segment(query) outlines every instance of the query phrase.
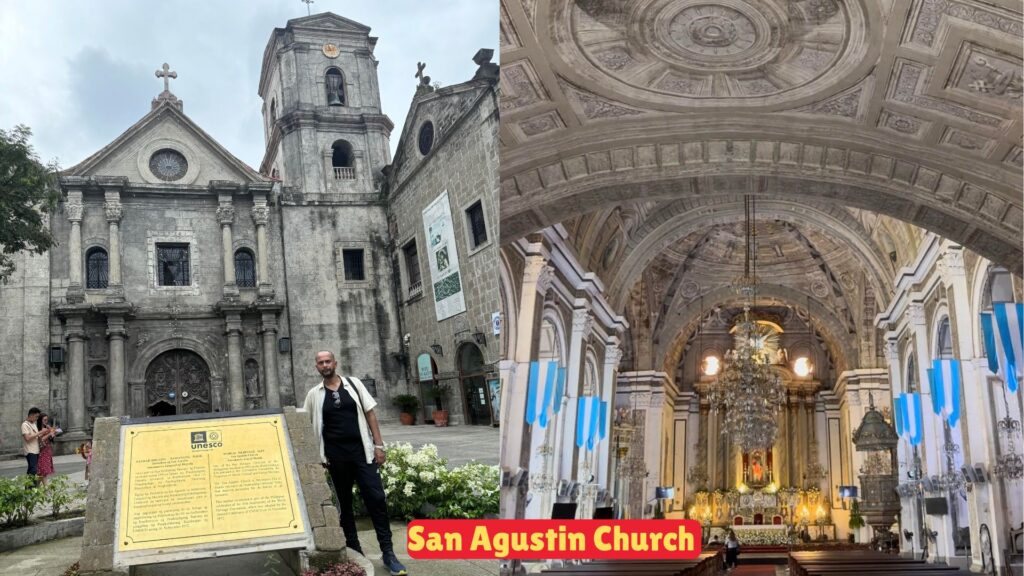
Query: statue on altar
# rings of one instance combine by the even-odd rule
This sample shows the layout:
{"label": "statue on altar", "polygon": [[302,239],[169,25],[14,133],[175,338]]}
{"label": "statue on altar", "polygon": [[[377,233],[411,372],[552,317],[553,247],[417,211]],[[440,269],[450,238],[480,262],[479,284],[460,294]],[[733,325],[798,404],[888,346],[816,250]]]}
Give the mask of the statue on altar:
{"label": "statue on altar", "polygon": [[748,486],[752,488],[760,488],[766,486],[772,482],[772,451],[769,449],[764,451],[758,450],[743,454],[743,482]]}

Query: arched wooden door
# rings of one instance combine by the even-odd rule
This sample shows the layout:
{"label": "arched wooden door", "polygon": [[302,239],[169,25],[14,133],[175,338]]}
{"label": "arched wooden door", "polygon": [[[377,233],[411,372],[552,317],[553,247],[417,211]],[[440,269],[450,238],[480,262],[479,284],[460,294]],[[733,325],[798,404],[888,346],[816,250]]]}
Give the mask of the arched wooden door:
{"label": "arched wooden door", "polygon": [[458,354],[458,364],[460,375],[460,381],[465,400],[467,423],[474,425],[490,425],[492,421],[488,390],[486,380],[486,371],[481,351],[476,345],[467,343],[460,348]]}
{"label": "arched wooden door", "polygon": [[150,416],[211,412],[211,387],[209,367],[199,355],[189,350],[177,349],[162,353],[151,362],[146,372],[146,412]]}

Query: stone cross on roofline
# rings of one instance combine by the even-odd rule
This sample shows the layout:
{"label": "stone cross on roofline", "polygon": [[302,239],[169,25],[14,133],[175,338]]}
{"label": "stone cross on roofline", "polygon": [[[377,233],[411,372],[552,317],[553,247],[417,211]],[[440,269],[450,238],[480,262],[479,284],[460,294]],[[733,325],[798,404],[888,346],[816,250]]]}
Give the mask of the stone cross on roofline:
{"label": "stone cross on roofline", "polygon": [[314,0],[299,0],[302,2],[306,4],[307,6],[307,16],[311,15],[311,4],[314,3]]}
{"label": "stone cross on roofline", "polygon": [[419,78],[420,82],[417,86],[416,91],[417,96],[426,92],[431,92],[435,89],[430,84],[430,77],[424,74],[424,70],[427,64],[423,62],[417,62],[417,72],[414,77]]}
{"label": "stone cross on roofline", "polygon": [[169,80],[172,78],[177,79],[177,72],[171,71],[168,64],[164,63],[161,68],[155,72],[155,77],[163,79],[164,85],[164,91],[157,96],[152,102],[152,109],[155,109],[165,102],[169,103],[181,111],[183,107],[183,103],[169,91]]}
{"label": "stone cross on roofline", "polygon": [[169,93],[169,79],[173,78],[177,79],[177,73],[174,71],[170,71],[170,66],[166,63],[162,64],[162,69],[156,71],[155,75],[159,78],[163,78],[164,84],[164,91]]}

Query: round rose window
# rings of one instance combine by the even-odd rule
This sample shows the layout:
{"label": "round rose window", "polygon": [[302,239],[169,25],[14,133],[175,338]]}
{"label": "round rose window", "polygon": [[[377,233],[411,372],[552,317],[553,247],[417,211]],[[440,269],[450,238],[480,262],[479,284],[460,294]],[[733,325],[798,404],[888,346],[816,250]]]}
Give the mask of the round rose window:
{"label": "round rose window", "polygon": [[188,164],[186,158],[178,151],[171,149],[160,149],[151,156],[149,166],[152,173],[160,179],[166,181],[175,181],[184,177],[188,169]]}

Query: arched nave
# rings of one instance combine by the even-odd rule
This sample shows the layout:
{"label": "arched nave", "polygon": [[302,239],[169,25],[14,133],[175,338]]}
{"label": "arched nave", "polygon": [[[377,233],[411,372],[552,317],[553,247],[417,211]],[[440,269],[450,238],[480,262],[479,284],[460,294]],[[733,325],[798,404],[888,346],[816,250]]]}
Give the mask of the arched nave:
{"label": "arched nave", "polygon": [[[713,530],[740,525],[778,525],[798,535],[809,525],[812,537],[871,539],[872,528],[849,529],[851,500],[840,495],[840,486],[857,486],[863,499],[862,474],[889,475],[901,492],[886,491],[901,512],[890,528],[914,534],[901,550],[977,570],[1004,563],[1012,529],[1022,524],[1021,482],[998,465],[1022,451],[1020,436],[1001,435],[1000,419],[1021,419],[1021,393],[1008,391],[1005,374],[991,371],[981,316],[1022,300],[1022,207],[1021,8],[1011,1],[702,1],[504,0],[502,4],[502,312],[508,329],[503,339],[502,464],[507,472],[502,501],[506,516],[545,517],[571,510],[579,518],[609,509],[621,517],[694,517]],[[774,443],[758,452],[735,447],[725,414],[712,402],[746,304],[758,326],[779,345],[769,364],[784,389]],[[894,400],[916,393],[923,401],[921,442],[900,438],[894,469],[877,454],[856,451],[852,438],[872,406],[894,428]],[[932,411],[929,372],[935,361],[959,360],[961,420]],[[756,256],[756,298],[736,290],[750,265],[748,242]],[[946,514],[926,513],[925,501],[944,498]],[[672,497],[655,504],[657,487],[674,487]],[[748,240],[747,207],[753,204],[753,241]],[[977,467],[985,476],[964,477],[961,466]],[[910,481],[908,473],[946,483]],[[553,359],[552,394],[544,395]]]}

